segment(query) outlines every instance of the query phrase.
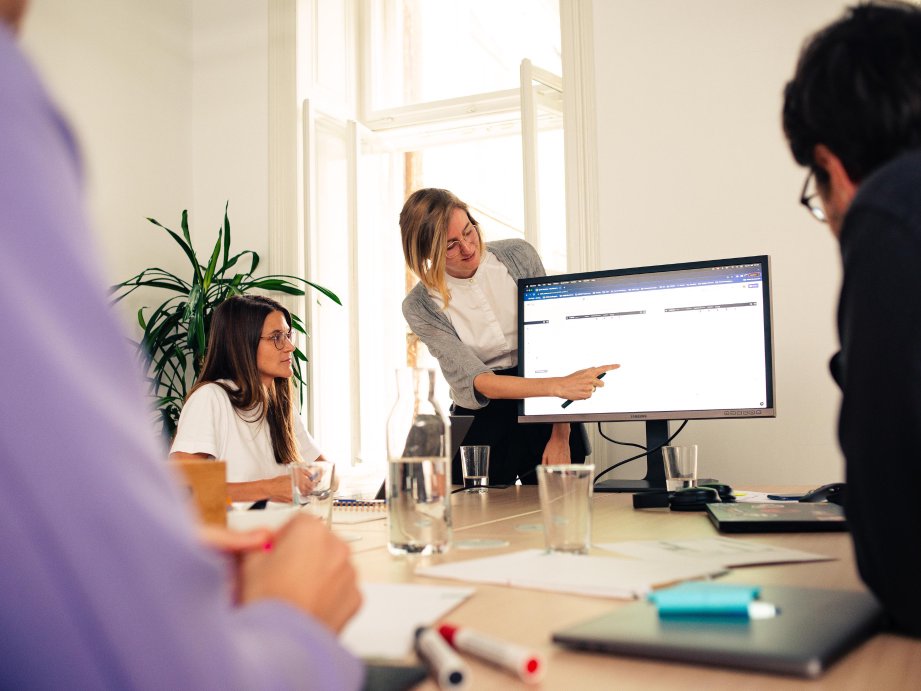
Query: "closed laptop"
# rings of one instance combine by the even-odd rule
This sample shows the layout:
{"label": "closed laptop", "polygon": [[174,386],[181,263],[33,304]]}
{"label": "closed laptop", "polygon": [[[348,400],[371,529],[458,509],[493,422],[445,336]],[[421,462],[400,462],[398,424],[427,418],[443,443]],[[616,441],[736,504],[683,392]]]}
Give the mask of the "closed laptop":
{"label": "closed laptop", "polygon": [[874,633],[881,623],[881,610],[873,597],[865,592],[766,586],[761,589],[761,599],[776,605],[780,611],[774,618],[753,620],[741,617],[686,617],[661,619],[655,606],[647,601],[627,605],[605,615],[554,633],[553,641],[568,647],[631,656],[663,659],[688,663],[731,667],[813,678],[822,674],[830,664]]}

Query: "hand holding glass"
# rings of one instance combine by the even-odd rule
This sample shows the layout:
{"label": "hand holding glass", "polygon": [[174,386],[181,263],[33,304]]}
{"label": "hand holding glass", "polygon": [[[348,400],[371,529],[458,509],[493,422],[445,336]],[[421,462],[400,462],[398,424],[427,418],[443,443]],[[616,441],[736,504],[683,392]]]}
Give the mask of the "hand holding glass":
{"label": "hand holding glass", "polygon": [[299,462],[289,464],[289,472],[292,484],[292,496],[294,507],[304,507],[307,512],[319,518],[329,526],[333,501],[335,467],[333,463],[325,461],[315,461],[313,462]]}

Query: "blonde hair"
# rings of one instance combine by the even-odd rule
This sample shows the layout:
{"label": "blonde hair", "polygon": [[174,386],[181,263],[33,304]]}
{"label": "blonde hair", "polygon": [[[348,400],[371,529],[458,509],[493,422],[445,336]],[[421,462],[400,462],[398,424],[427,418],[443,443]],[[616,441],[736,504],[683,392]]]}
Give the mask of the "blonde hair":
{"label": "blonde hair", "polygon": [[407,266],[427,289],[439,292],[445,307],[449,304],[450,296],[445,277],[447,233],[451,215],[455,209],[462,209],[476,230],[481,256],[484,249],[484,244],[478,223],[472,216],[467,205],[448,190],[433,188],[425,188],[413,192],[406,201],[399,217],[404,257]]}

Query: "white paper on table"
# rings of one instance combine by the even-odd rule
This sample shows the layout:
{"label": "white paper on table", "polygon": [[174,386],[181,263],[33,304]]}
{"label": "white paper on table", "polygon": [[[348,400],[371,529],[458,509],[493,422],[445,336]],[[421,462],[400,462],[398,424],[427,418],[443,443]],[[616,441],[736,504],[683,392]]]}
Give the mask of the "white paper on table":
{"label": "white paper on table", "polygon": [[264,510],[232,510],[227,513],[227,525],[231,530],[242,531],[264,528],[275,530],[279,529],[296,515],[296,510],[291,504],[275,504],[271,503]]}
{"label": "white paper on table", "polygon": [[600,544],[595,546],[629,557],[647,560],[665,560],[676,559],[715,562],[725,567],[732,567],[799,562],[834,560],[834,557],[779,547],[764,543],[725,537],[714,537],[698,539],[645,541],[630,541]]}
{"label": "white paper on table", "polygon": [[777,500],[768,498],[768,495],[776,496],[778,494],[787,494],[785,493],[772,493],[760,492],[749,490],[734,490],[733,494],[737,503],[794,503],[799,500]]}
{"label": "white paper on table", "polygon": [[363,604],[359,612],[345,627],[340,638],[343,645],[356,656],[363,658],[399,659],[409,654],[413,648],[416,629],[421,626],[429,626],[460,604],[474,592],[474,588],[451,587],[411,584],[367,584],[362,584]]}
{"label": "white paper on table", "polygon": [[416,568],[417,575],[610,598],[631,599],[644,596],[657,586],[721,573],[726,570],[720,565],[693,560],[665,560],[651,561],[559,553],[549,553],[539,549],[531,549],[503,555]]}

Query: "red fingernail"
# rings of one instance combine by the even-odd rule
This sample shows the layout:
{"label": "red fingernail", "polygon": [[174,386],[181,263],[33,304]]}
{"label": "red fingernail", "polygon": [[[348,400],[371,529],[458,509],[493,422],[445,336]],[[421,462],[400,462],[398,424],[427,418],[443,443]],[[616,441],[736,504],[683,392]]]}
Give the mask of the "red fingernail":
{"label": "red fingernail", "polygon": [[272,541],[267,541],[263,546],[263,550],[267,552],[267,551],[271,551],[273,547],[273,545]]}

